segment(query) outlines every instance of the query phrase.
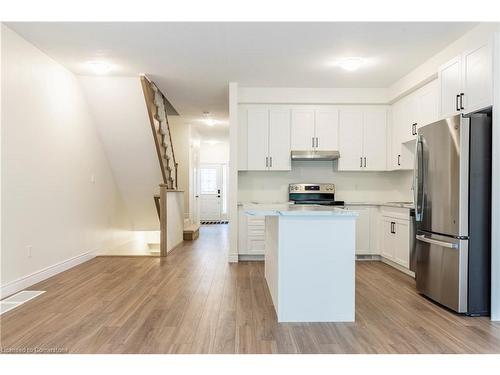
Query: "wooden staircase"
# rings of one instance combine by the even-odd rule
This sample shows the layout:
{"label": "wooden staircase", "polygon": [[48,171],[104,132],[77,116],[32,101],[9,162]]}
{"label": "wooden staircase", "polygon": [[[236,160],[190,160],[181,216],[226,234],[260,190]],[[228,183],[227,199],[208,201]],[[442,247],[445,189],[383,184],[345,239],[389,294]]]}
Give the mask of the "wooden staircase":
{"label": "wooden staircase", "polygon": [[141,82],[144,94],[149,117],[161,170],[164,185],[169,189],[177,190],[178,186],[177,180],[178,164],[176,161],[173,147],[171,134],[167,114],[167,108],[170,107],[168,100],[155,84],[145,76],[141,76]]}

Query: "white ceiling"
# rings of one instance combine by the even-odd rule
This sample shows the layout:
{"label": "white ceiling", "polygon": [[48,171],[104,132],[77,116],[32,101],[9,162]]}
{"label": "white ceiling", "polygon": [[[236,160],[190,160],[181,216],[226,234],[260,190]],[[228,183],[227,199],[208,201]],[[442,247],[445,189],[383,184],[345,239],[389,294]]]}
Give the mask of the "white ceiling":
{"label": "white ceiling", "polygon": [[[243,86],[288,87],[387,87],[473,27],[475,23],[282,23],[45,23],[7,23],[8,26],[75,73],[84,75],[89,73],[84,63],[93,60],[105,60],[116,66],[109,74],[126,75],[148,74],[160,86],[176,109],[186,120],[196,124],[204,111],[210,111],[214,117],[223,120],[227,118],[227,87],[229,81],[237,81]],[[369,62],[356,72],[347,72],[331,66],[331,62],[344,56],[362,56]],[[223,125],[208,129],[201,126],[200,131],[216,134]]]}

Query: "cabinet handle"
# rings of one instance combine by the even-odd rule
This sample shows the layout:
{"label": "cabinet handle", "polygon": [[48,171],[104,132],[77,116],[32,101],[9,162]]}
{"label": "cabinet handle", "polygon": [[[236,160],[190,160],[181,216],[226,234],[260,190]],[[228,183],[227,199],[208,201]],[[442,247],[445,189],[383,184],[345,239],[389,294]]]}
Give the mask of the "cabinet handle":
{"label": "cabinet handle", "polygon": [[412,135],[416,135],[417,133],[416,129],[417,123],[414,123],[412,126]]}
{"label": "cabinet handle", "polygon": [[314,141],[314,137],[310,138],[312,139],[312,148],[314,148],[315,142]]}
{"label": "cabinet handle", "polygon": [[460,95],[456,95],[456,110],[459,111],[460,111],[459,102]]}
{"label": "cabinet handle", "polygon": [[320,147],[319,146],[319,140],[317,136],[316,138],[316,148]]}
{"label": "cabinet handle", "polygon": [[266,157],[266,168],[269,167],[268,162],[268,157]]}
{"label": "cabinet handle", "polygon": [[363,167],[363,157],[360,157],[360,167]]}
{"label": "cabinet handle", "polygon": [[270,167],[272,167],[272,155],[270,158]]}
{"label": "cabinet handle", "polygon": [[460,93],[460,109],[462,110],[466,109],[463,107],[463,101],[464,93]]}
{"label": "cabinet handle", "polygon": [[364,157],[364,167],[368,166],[367,165],[366,162],[366,159],[368,158]]}
{"label": "cabinet handle", "polygon": [[395,222],[391,222],[391,233],[394,234],[396,233],[395,228]]}
{"label": "cabinet handle", "polygon": [[400,162],[400,154],[398,154],[397,161],[397,165],[400,166],[401,165]]}

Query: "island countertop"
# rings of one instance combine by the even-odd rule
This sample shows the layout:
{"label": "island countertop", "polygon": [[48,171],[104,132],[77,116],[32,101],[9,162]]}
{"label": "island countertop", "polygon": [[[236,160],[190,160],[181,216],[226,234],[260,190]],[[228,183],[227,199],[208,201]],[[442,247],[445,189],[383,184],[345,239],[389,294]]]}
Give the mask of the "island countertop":
{"label": "island countertop", "polygon": [[331,206],[311,205],[276,204],[248,204],[244,210],[245,214],[253,216],[324,216],[347,217],[357,217],[358,213],[355,211],[343,208],[335,207]]}

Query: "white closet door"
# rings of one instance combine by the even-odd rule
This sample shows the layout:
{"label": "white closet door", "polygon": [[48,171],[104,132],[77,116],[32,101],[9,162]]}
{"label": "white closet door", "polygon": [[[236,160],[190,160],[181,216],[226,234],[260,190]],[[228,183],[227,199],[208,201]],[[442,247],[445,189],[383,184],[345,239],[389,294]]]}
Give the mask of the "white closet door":
{"label": "white closet door", "polygon": [[247,118],[247,128],[248,150],[247,166],[249,170],[267,170],[267,162],[269,146],[269,111],[265,108],[249,108]]}
{"label": "white closet door", "polygon": [[313,149],[314,127],[314,110],[304,109],[295,109],[291,111],[291,149],[295,151],[305,151]]}
{"label": "white closet door", "polygon": [[363,126],[363,113],[361,109],[341,109],[339,113],[339,147],[340,157],[338,161],[338,170],[361,170],[362,168]]}
{"label": "white closet door", "polygon": [[387,109],[367,109],[364,114],[364,123],[363,128],[364,132],[363,143],[363,152],[364,156],[363,163],[363,169],[368,170],[387,170]]}
{"label": "white closet door", "polygon": [[274,109],[269,111],[269,164],[270,170],[291,170],[290,139],[290,111],[286,109],[280,110]]}
{"label": "white closet door", "polygon": [[315,114],[315,136],[317,140],[317,145],[316,149],[325,151],[338,150],[338,110],[334,109],[330,110],[317,110]]}

